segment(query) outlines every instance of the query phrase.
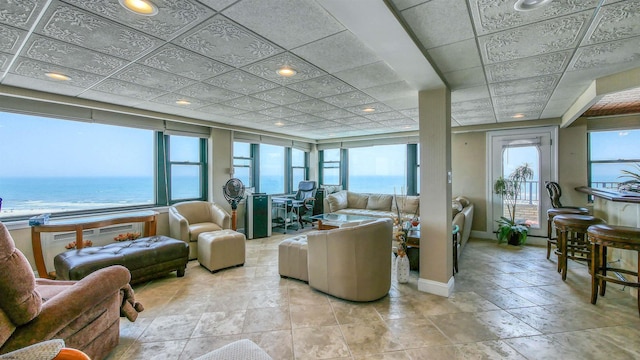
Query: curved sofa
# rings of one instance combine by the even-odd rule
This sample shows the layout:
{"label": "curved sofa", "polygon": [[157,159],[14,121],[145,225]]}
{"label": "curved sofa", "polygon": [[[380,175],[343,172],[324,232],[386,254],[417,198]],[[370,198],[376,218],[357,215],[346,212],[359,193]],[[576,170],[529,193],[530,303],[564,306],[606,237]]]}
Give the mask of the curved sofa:
{"label": "curved sofa", "polygon": [[384,297],[389,291],[391,284],[391,259],[390,252],[392,237],[392,219],[384,218],[378,220],[357,225],[324,231],[313,231],[307,234],[307,242],[308,278],[310,286],[325,293],[344,299],[354,301],[372,301]]}

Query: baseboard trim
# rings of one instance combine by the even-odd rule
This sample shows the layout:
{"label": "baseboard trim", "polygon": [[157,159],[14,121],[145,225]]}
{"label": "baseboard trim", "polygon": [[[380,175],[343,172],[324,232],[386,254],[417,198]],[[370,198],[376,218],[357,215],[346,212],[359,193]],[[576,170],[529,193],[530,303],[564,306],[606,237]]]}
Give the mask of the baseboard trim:
{"label": "baseboard trim", "polygon": [[418,281],[418,290],[420,291],[429,293],[445,297],[449,297],[453,291],[454,285],[454,277],[452,276],[447,283],[443,283],[421,278]]}

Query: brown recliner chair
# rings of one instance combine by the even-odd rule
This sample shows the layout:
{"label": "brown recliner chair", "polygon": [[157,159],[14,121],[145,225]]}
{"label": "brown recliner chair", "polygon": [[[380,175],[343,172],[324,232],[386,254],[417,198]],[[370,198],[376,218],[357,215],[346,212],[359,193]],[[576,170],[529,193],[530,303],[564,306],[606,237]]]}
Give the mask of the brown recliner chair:
{"label": "brown recliner chair", "polygon": [[177,203],[169,208],[169,225],[170,237],[184,241],[189,245],[189,260],[197,259],[198,251],[197,241],[198,237],[201,233],[227,229],[231,229],[231,215],[221,207],[214,203],[205,201],[187,201],[185,202]]}
{"label": "brown recliner chair", "polygon": [[5,226],[0,221],[0,355],[43,341],[56,338],[63,339],[68,347],[79,349],[95,360],[103,359],[119,343],[119,328],[120,312],[123,296],[121,289],[128,288],[130,277],[129,271],[123,266],[114,266],[99,270],[79,281],[60,281],[45,279],[36,279],[29,263],[20,250],[16,249],[14,242]]}

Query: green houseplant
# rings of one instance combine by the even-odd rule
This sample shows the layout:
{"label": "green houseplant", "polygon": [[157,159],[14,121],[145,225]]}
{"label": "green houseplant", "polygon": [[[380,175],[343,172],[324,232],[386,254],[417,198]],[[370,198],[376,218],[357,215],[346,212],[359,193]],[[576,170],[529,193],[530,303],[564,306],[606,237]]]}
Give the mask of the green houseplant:
{"label": "green houseplant", "polygon": [[499,225],[497,236],[499,244],[506,241],[511,245],[520,245],[525,243],[530,225],[515,219],[516,214],[517,200],[520,194],[522,186],[525,182],[533,177],[533,171],[526,162],[515,169],[507,178],[501,177],[496,180],[494,184],[494,193],[501,196],[505,205],[508,210],[509,218],[502,216],[497,221]]}

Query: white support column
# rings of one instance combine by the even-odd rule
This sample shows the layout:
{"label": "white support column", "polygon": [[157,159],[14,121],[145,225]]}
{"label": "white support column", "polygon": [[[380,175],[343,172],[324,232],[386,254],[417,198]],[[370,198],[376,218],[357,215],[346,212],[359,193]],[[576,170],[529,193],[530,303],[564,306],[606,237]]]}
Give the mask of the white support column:
{"label": "white support column", "polygon": [[454,283],[453,272],[452,221],[451,199],[452,195],[451,182],[451,96],[449,88],[444,87],[433,90],[419,91],[420,164],[420,219],[421,223],[420,254],[420,278],[418,282],[418,289],[422,291],[448,297],[452,292]]}

